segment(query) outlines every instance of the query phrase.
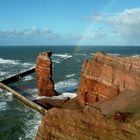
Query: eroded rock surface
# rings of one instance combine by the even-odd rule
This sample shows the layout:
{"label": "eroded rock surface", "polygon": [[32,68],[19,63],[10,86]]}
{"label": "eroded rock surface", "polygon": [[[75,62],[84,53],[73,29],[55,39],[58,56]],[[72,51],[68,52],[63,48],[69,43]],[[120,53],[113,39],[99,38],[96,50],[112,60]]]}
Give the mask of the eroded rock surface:
{"label": "eroded rock surface", "polygon": [[107,119],[106,116],[102,115],[100,110],[94,108],[88,105],[84,107],[82,111],[80,110],[59,109],[55,108],[48,111],[45,116],[40,126],[39,130],[37,134],[36,140],[139,140],[140,136],[140,121],[138,121],[131,123],[124,123],[116,121],[111,119]]}
{"label": "eroded rock surface", "polygon": [[52,80],[52,62],[50,56],[51,58],[51,52],[42,52],[42,54],[41,52],[37,58],[36,65],[36,75],[38,90],[38,95],[41,96],[52,96],[56,95],[56,93],[54,89],[54,84]]}
{"label": "eroded rock surface", "polygon": [[121,57],[109,56],[103,53],[97,53],[94,58],[85,61],[82,68],[81,74],[81,78],[78,89],[78,100],[77,98],[70,100],[59,108],[54,108],[47,111],[44,117],[37,133],[36,140],[140,140],[140,110],[139,112],[140,105],[139,98],[140,100],[140,58],[126,57]]}
{"label": "eroded rock surface", "polygon": [[121,93],[125,91],[132,91],[139,90],[140,88],[140,58],[138,57],[123,57],[111,56],[104,53],[98,52],[94,57],[88,60],[84,61],[81,72],[81,78],[79,83],[78,92],[78,98],[80,102],[80,103],[84,104],[91,103],[99,101],[108,99],[112,99],[119,95]]}

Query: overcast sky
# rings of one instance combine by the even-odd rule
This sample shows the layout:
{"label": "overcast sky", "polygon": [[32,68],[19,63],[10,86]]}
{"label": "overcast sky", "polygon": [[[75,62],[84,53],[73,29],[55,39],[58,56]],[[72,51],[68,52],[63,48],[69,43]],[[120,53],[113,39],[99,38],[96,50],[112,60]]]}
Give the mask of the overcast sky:
{"label": "overcast sky", "polygon": [[0,45],[140,45],[140,0],[0,0]]}

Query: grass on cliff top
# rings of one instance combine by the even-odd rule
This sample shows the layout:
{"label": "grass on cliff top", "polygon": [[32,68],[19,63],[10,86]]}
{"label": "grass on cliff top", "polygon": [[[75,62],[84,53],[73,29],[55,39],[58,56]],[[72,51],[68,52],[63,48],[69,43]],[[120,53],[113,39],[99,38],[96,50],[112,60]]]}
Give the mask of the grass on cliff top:
{"label": "grass on cliff top", "polygon": [[125,92],[120,94],[120,95],[115,98],[111,100],[108,100],[100,102],[95,103],[92,105],[101,109],[103,114],[107,115],[108,117],[112,115],[114,113],[118,111],[123,112],[129,112],[131,115],[130,120],[132,120],[132,121],[137,119],[140,118],[140,91],[128,91],[130,92]]}

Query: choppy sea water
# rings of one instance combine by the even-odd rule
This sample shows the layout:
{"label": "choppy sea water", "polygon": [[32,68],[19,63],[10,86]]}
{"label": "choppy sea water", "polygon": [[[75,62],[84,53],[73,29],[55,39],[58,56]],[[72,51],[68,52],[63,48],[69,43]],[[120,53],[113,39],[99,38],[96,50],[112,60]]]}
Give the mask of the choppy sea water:
{"label": "choppy sea water", "polygon": [[[0,46],[0,80],[10,76],[17,73],[18,70],[23,71],[31,68],[35,66],[36,57],[38,56],[39,52],[48,50],[53,52],[52,58],[53,64],[53,79],[55,83],[55,88],[60,95],[59,98],[63,98],[66,96],[75,97],[76,95],[78,83],[80,76],[80,72],[81,66],[84,60],[85,59],[90,57],[98,51],[103,51],[116,56],[124,55],[128,55],[139,56],[140,54],[140,47],[114,46],[107,47],[101,46],[95,47],[97,46],[82,46],[77,48],[76,46],[18,46],[4,47]],[[37,131],[39,125],[41,121],[42,115],[35,111],[25,106],[21,103],[12,97],[12,95],[0,89],[0,140],[33,140]],[[13,83],[9,85],[13,88],[29,98],[37,95],[36,79],[36,75],[32,74],[23,78],[21,81]]]}

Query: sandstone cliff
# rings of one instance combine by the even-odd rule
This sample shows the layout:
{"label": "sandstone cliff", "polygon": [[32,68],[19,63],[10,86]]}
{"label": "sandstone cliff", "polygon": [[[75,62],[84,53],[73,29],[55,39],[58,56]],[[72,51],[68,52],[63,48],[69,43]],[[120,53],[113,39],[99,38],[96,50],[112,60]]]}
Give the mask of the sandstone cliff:
{"label": "sandstone cliff", "polygon": [[41,96],[52,96],[56,95],[56,92],[54,90],[54,84],[52,80],[52,62],[50,58],[51,56],[51,52],[42,52],[42,54],[41,52],[37,58],[36,65],[36,75],[38,90],[38,95]]}
{"label": "sandstone cliff", "polygon": [[140,58],[138,57],[119,57],[106,55],[105,53],[101,53],[99,52],[92,58],[88,60],[84,61],[81,72],[81,78],[79,83],[78,92],[78,98],[80,102],[80,103],[84,104],[91,103],[103,100],[110,99],[111,99],[117,96],[121,93],[125,91],[132,91],[139,90],[140,88]]}
{"label": "sandstone cliff", "polygon": [[61,107],[48,110],[45,115],[39,128],[36,138],[36,140],[92,140],[140,140],[140,110],[139,112],[140,104],[139,100],[140,98],[140,58],[126,57],[120,57],[110,56],[103,53],[97,53],[94,57],[89,60],[85,61],[82,67],[81,76],[78,89],[78,97],[63,104]]}
{"label": "sandstone cliff", "polygon": [[48,111],[43,119],[36,137],[36,140],[139,140],[140,138],[140,121],[138,121],[131,123],[127,123],[115,121],[111,119],[109,119],[101,114],[100,110],[94,108],[88,105],[87,104],[82,111],[80,110],[60,109],[55,108]]}

